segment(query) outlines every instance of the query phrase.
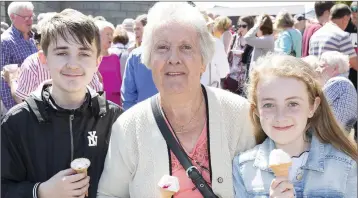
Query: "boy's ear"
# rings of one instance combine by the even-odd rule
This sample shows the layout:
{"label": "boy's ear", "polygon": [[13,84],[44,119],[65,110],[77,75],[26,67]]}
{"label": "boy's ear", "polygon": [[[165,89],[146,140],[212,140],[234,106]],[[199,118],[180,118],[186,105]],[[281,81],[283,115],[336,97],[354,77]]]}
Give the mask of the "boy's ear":
{"label": "boy's ear", "polygon": [[103,56],[100,55],[97,59],[97,66],[98,68],[102,60]]}
{"label": "boy's ear", "polygon": [[43,51],[44,50],[39,50],[38,53],[39,58],[40,62],[42,65],[46,65],[47,63],[47,59]]}

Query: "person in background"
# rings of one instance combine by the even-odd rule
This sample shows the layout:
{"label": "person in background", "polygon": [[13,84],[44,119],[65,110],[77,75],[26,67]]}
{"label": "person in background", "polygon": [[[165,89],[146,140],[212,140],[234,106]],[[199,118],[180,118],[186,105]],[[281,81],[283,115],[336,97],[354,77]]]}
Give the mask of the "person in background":
{"label": "person in background", "polygon": [[[358,152],[356,142],[346,136],[344,130],[335,119],[317,78],[317,73],[306,63],[298,58],[286,55],[275,55],[261,59],[250,73],[248,89],[248,98],[251,105],[250,116],[254,129],[257,146],[236,156],[233,161],[233,170],[235,198],[258,197],[280,197],[284,198],[321,197],[338,197],[353,198],[357,197],[357,168]],[[292,162],[291,166],[288,171],[288,176],[275,176],[273,169],[269,166],[271,159],[270,153],[275,149],[280,149],[288,155],[286,159]]]}
{"label": "person in background", "polygon": [[[35,41],[33,37],[35,35],[31,32],[33,21],[34,15],[33,11],[34,7],[31,2],[18,2],[14,1],[16,2],[11,2],[8,8],[8,15],[12,23],[11,27],[6,30],[1,36],[1,53],[0,66],[2,71],[5,65],[16,64],[21,65],[24,60],[29,56],[34,53],[38,51]],[[13,107],[16,103],[11,94],[11,90],[8,84],[3,80],[1,82],[1,97],[5,107],[8,110]]]}
{"label": "person in background", "polygon": [[136,104],[158,93],[158,91],[153,81],[151,69],[150,71],[147,66],[143,64],[141,60],[142,52],[140,45],[142,41],[143,28],[142,25],[147,25],[147,19],[146,15],[142,15],[137,18],[135,27],[138,27],[136,33],[136,40],[139,46],[139,47],[130,52],[128,49],[129,56],[127,60],[125,68],[123,77],[123,81],[121,89],[121,94],[123,105],[123,109],[127,110]]}
{"label": "person in background", "polygon": [[135,37],[136,37],[134,33],[134,19],[130,18],[125,18],[127,19],[124,19],[121,25],[126,31],[128,35],[129,40],[127,45],[126,47],[128,48],[134,46],[135,46],[135,39],[136,41]]}
{"label": "person in background", "polygon": [[142,40],[142,38],[145,25],[146,27],[147,21],[147,15],[145,14],[138,16],[133,23],[133,28],[135,36],[135,45],[128,48],[129,53],[132,52],[133,49],[140,47]]}
{"label": "person in background", "polygon": [[[52,80],[49,84],[45,83],[21,104],[17,105],[6,114],[1,123],[1,198],[26,198],[30,197],[49,198],[64,198],[77,197],[84,198],[88,191],[88,198],[96,198],[98,182],[102,172],[108,148],[108,142],[115,122],[122,112],[118,105],[106,100],[87,86],[95,74],[98,68],[98,58],[100,54],[100,38],[99,31],[92,19],[78,12],[71,11],[71,14],[61,12],[50,19],[43,27],[41,44],[47,63],[47,68],[51,74]],[[71,162],[78,158],[87,158],[91,164],[86,173],[78,173],[70,167]]]}
{"label": "person in background", "polygon": [[323,53],[319,59],[314,56],[306,56],[303,60],[309,63],[314,70],[318,73],[320,82],[324,93],[331,108],[337,120],[345,130],[349,133],[356,123],[358,118],[357,113],[357,106],[358,108],[357,99],[357,93],[353,84],[346,77],[340,76],[349,70],[349,60],[348,56],[336,51],[328,51]]}
{"label": "person in background", "polygon": [[221,16],[214,19],[213,32],[215,37],[220,39],[223,43],[224,45],[225,52],[227,55],[230,49],[230,44],[232,43],[232,39],[233,37],[230,31],[230,29],[232,25],[232,20],[225,16]]}
{"label": "person in background", "polygon": [[331,1],[318,1],[314,3],[314,8],[318,23],[314,23],[305,29],[302,40],[302,57],[308,56],[309,55],[310,41],[313,34],[329,21],[330,14],[330,10],[335,4],[335,2]]}
{"label": "person in background", "polygon": [[215,48],[215,42],[200,11],[185,2],[158,2],[148,12],[148,23],[144,31],[142,47],[142,60],[152,71],[155,84],[158,88],[159,94],[134,106],[122,114],[118,119],[118,123],[114,126],[104,170],[101,177],[98,192],[98,198],[118,197],[125,198],[161,198],[158,183],[163,175],[172,175],[178,178],[180,189],[173,197],[178,198],[199,198],[204,197],[187,174],[193,174],[190,170],[186,170],[168,147],[171,143],[165,141],[156,122],[151,106],[152,102],[158,105],[159,115],[163,116],[164,124],[170,129],[169,133],[176,137],[177,142],[181,145],[183,152],[189,159],[202,175],[207,184],[218,197],[233,198],[232,169],[232,159],[236,154],[252,147],[255,142],[249,118],[249,105],[246,99],[224,90],[200,85],[200,77],[213,56]]}
{"label": "person in background", "polygon": [[1,22],[1,34],[6,31],[9,27],[9,25],[5,22]]}
{"label": "person in background", "polygon": [[252,53],[251,62],[250,64],[254,63],[260,56],[264,56],[265,55],[269,52],[273,52],[274,50],[274,42],[275,44],[273,33],[273,24],[269,15],[265,14],[266,15],[261,15],[256,17],[256,21],[254,27],[249,30],[244,37],[246,43],[254,48]]}
{"label": "person in background", "polygon": [[299,30],[293,28],[294,24],[294,21],[290,14],[286,11],[281,11],[283,12],[278,13],[274,26],[274,29],[277,30],[278,35],[275,41],[275,52],[279,52],[283,53],[297,57],[301,57],[302,43],[302,36]]}
{"label": "person in background", "polygon": [[[27,57],[21,65],[18,77],[11,75],[6,71],[4,72],[5,80],[9,85],[11,90],[11,94],[14,99],[18,104],[22,102],[34,91],[43,83],[51,79],[51,75],[49,70],[47,68],[47,62],[44,54],[42,50],[41,50]],[[92,80],[89,85],[93,89],[98,92],[103,90],[102,85],[97,75],[94,75]],[[48,13],[42,15],[41,22],[40,20],[37,27],[42,27],[57,13]],[[68,10],[66,11],[62,11],[61,14],[67,14],[75,11],[73,10]],[[38,30],[41,36],[43,28],[39,28]]]}
{"label": "person in background", "polygon": [[108,21],[102,16],[97,16],[93,18],[95,21]]}
{"label": "person in background", "polygon": [[248,76],[253,48],[253,47],[247,44],[244,37],[247,33],[254,25],[254,21],[253,17],[249,16],[243,16],[239,18],[238,25],[238,33],[234,36],[234,40],[231,52],[232,58],[230,61],[230,56],[229,54],[230,70],[230,74],[226,77],[224,88],[242,96],[245,96],[244,89]]}
{"label": "person in background", "polygon": [[[214,36],[213,36],[215,41],[215,51],[211,61],[210,62],[207,66],[205,71],[201,76],[201,82],[203,85],[215,87],[220,88],[221,86],[221,79],[225,77],[229,72],[229,65],[223,42],[218,38]],[[213,32],[214,21],[210,18],[205,13],[201,12],[206,21],[209,32],[213,35]]]}
{"label": "person in background", "polygon": [[294,28],[300,31],[303,36],[304,32],[304,31],[306,27],[307,21],[307,20],[303,14],[298,14],[294,16]]}
{"label": "person in background", "polygon": [[[351,11],[347,5],[343,4],[336,4],[331,8],[330,13],[330,20],[311,37],[310,43],[309,54],[314,55],[320,57],[324,52],[329,51],[337,51],[349,56],[350,67],[358,71],[358,61],[357,54],[354,49],[351,38],[350,39],[349,33],[343,31],[348,25],[350,19]],[[344,75],[348,78],[349,72]]]}
{"label": "person in background", "polygon": [[111,46],[108,50],[109,53],[112,54],[116,54],[120,59],[120,66],[121,78],[123,79],[124,72],[127,59],[129,55],[127,45],[129,41],[128,35],[126,30],[120,26],[117,26],[113,34],[113,42]]}
{"label": "person in background", "polygon": [[121,102],[120,91],[122,83],[121,71],[120,58],[117,54],[110,54],[108,50],[112,43],[113,39],[114,25],[107,21],[96,20],[95,23],[99,29],[101,41],[101,61],[98,70],[102,77],[103,87],[105,94],[106,99],[111,101],[121,106]]}
{"label": "person in background", "polygon": [[[350,8],[352,12],[350,21],[345,30],[346,33],[347,31],[350,35],[350,37],[352,40],[353,47],[355,48],[356,53],[358,53],[358,37],[357,33],[358,33],[357,27],[358,23],[357,21],[358,5],[357,1],[353,1],[350,6]],[[350,69],[349,74],[349,78],[354,85],[357,90],[357,80],[358,76],[357,75],[357,71],[351,68]]]}

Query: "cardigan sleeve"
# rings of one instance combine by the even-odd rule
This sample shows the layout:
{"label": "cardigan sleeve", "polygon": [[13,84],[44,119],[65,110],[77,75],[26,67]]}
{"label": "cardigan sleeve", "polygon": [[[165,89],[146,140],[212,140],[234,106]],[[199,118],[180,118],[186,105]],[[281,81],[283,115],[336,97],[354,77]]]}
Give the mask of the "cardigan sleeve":
{"label": "cardigan sleeve", "polygon": [[242,125],[241,131],[240,131],[237,143],[235,156],[240,152],[242,152],[248,150],[252,148],[256,145],[256,143],[253,131],[254,131],[254,129],[251,121],[250,118],[249,109],[250,111],[250,103],[246,100],[244,100],[242,106],[240,120],[240,122]]}
{"label": "cardigan sleeve", "polygon": [[133,153],[131,147],[133,146],[133,142],[130,137],[132,137],[130,132],[134,132],[124,128],[119,122],[118,118],[114,124],[113,123],[111,137],[102,175],[98,185],[97,198],[130,198],[129,185],[132,179],[132,174],[134,171],[134,164],[135,164],[133,159],[134,155],[130,155]]}

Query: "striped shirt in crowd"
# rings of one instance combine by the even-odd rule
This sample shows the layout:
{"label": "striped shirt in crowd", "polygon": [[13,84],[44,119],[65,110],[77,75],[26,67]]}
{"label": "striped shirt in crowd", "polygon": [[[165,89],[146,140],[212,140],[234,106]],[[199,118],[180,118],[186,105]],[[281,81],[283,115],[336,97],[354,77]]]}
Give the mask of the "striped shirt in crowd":
{"label": "striped shirt in crowd", "polygon": [[[309,49],[309,55],[314,55],[319,57],[323,53],[327,51],[337,51],[349,56],[349,58],[351,58],[357,56],[357,55],[353,46],[352,41],[349,34],[340,28],[335,24],[332,22],[327,22],[325,25],[314,33],[310,40]],[[349,72],[347,72],[342,75],[348,78]]]}
{"label": "striped shirt in crowd", "polygon": [[314,33],[310,40],[309,55],[312,55],[319,56],[323,53],[327,51],[337,51],[349,56],[349,58],[351,58],[357,56],[357,55],[354,49],[349,33],[348,33],[344,31],[335,24],[331,22],[327,22],[325,25]]}
{"label": "striped shirt in crowd", "polygon": [[[24,60],[29,56],[34,53],[38,52],[35,42],[33,38],[33,33],[30,33],[30,40],[25,40],[22,33],[17,29],[13,26],[9,27],[1,36],[1,54],[0,65],[2,70],[5,65],[14,64],[21,65]],[[1,82],[1,95],[2,101],[6,109],[9,109],[15,105],[17,105],[11,94],[10,88],[6,82],[3,79]]]}
{"label": "striped shirt in crowd", "polygon": [[338,122],[348,131],[352,129],[354,125],[357,121],[357,92],[354,86],[350,80],[344,77],[337,76],[328,80],[324,86],[323,91],[328,102],[331,107],[334,114]]}
{"label": "striped shirt in crowd", "polygon": [[[21,66],[20,71],[20,73],[18,81],[18,87],[15,93],[16,96],[22,99],[24,99],[28,96],[29,96],[31,92],[35,91],[41,83],[47,80],[51,79],[50,73],[45,67],[45,66],[40,63],[40,59],[39,58],[38,53],[36,53],[31,55],[26,59],[25,60]],[[95,74],[92,80],[89,85],[91,88],[97,91],[102,91],[102,83],[100,82],[97,74]]]}

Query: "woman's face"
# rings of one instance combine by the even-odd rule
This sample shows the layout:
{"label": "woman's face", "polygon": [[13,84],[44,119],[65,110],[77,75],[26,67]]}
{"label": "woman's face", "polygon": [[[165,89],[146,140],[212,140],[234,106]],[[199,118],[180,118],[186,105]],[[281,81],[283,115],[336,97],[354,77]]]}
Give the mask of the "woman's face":
{"label": "woman's face", "polygon": [[103,29],[100,33],[101,43],[102,51],[108,50],[108,49],[111,45],[113,38],[113,29],[109,27],[107,27]]}
{"label": "woman's face", "polygon": [[194,87],[200,84],[200,75],[204,72],[206,67],[203,63],[201,54],[198,34],[193,27],[179,23],[172,22],[161,26],[154,30],[153,37],[153,46],[151,52],[150,66],[152,70],[153,80],[160,93],[173,94],[177,94],[189,92]]}
{"label": "woman's face", "polygon": [[248,25],[247,23],[243,21],[239,21],[238,26],[238,31],[239,35],[244,36],[245,36],[248,31]]}

